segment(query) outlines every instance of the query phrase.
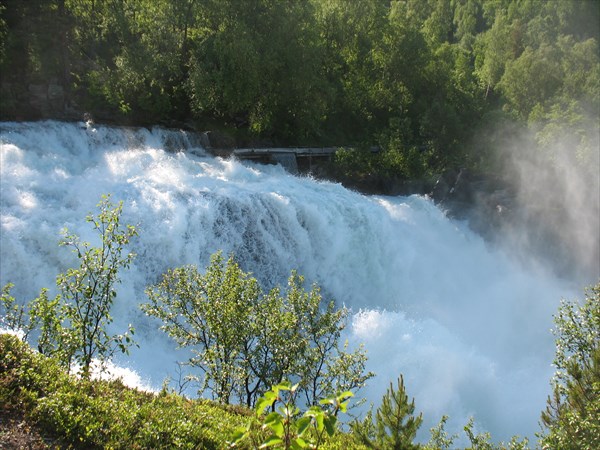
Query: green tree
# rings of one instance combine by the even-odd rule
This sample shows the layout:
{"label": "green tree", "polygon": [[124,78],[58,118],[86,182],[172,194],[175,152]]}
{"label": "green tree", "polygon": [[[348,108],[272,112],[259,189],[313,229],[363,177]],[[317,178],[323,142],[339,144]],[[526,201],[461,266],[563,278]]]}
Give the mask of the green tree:
{"label": "green tree", "polygon": [[42,289],[38,297],[25,304],[20,303],[9,293],[14,286],[11,282],[3,287],[0,302],[0,310],[2,314],[0,321],[2,325],[20,337],[23,342],[31,342],[37,336],[37,347],[40,353],[49,356],[55,356],[62,361],[68,360],[68,356],[58,344],[61,334],[65,332],[61,326],[60,307],[60,296],[50,299],[46,288]]}
{"label": "green tree", "polygon": [[492,27],[484,33],[477,36],[477,41],[475,44],[475,72],[479,81],[485,90],[485,94],[486,98],[499,82],[503,74],[506,63],[511,56],[510,31],[507,18],[502,14],[497,15]]}
{"label": "green tree", "polygon": [[229,403],[233,394],[239,386],[241,372],[247,371],[240,357],[245,346],[249,345],[252,338],[252,315],[259,298],[259,290],[256,280],[242,271],[231,256],[225,265],[221,253],[215,253],[205,274],[201,274],[195,266],[187,266],[170,270],[164,274],[160,283],[146,289],[150,302],[141,307],[145,312],[161,320],[161,329],[174,338],[180,347],[190,347],[196,355],[189,360],[190,364],[201,369],[204,373],[204,378],[201,383],[200,390],[210,389],[221,403]]}
{"label": "green tree", "polygon": [[130,324],[126,333],[119,335],[111,335],[107,328],[112,322],[111,310],[117,294],[115,287],[120,281],[119,270],[128,268],[135,255],[131,253],[122,254],[132,238],[137,235],[137,231],[133,225],[122,225],[120,221],[123,204],[114,205],[108,196],[103,196],[98,206],[100,212],[96,215],[89,214],[86,219],[98,233],[101,243],[97,248],[87,242],[81,241],[78,235],[68,233],[68,229],[64,229],[61,245],[71,247],[80,262],[80,267],[69,269],[64,273],[58,275],[56,283],[61,295],[60,315],[65,333],[61,334],[57,345],[67,352],[69,367],[72,359],[81,365],[81,370],[84,376],[89,376],[92,360],[97,357],[101,362],[109,359],[118,350],[126,354],[133,343],[131,336],[135,330]]}
{"label": "green tree", "polygon": [[187,362],[203,371],[204,377],[200,385],[201,392],[208,388],[221,403],[230,403],[234,395],[250,408],[264,391],[286,379],[295,379],[300,383],[299,393],[310,405],[326,394],[360,388],[372,374],[364,374],[365,358],[362,347],[351,353],[340,347],[339,338],[347,313],[345,309],[337,310],[332,302],[324,306],[319,290],[315,284],[309,293],[303,289],[303,278],[294,272],[290,277],[285,294],[278,287],[265,294],[259,288],[256,279],[241,270],[231,255],[226,263],[221,254],[215,253],[204,275],[192,266],[173,269],[164,274],[161,283],[146,289],[150,302],[141,307],[146,313],[161,320],[161,329],[174,338],[181,347],[189,347],[196,354]]}
{"label": "green tree", "polygon": [[454,435],[449,435],[445,428],[446,423],[449,417],[445,414],[440,420],[437,426],[431,428],[430,431],[431,436],[429,442],[423,447],[427,450],[440,450],[452,448],[453,443],[459,435],[453,434]]}
{"label": "green tree", "polygon": [[198,21],[203,26],[190,40],[190,69],[186,85],[191,101],[192,111],[198,120],[205,120],[211,116],[231,126],[244,127],[255,136],[276,137],[279,141],[301,143],[309,142],[320,135],[321,124],[326,113],[328,90],[320,73],[322,61],[317,32],[312,25],[313,12],[311,2],[280,2],[269,0],[250,0],[243,3],[229,0],[217,2],[204,2],[199,6]]}
{"label": "green tree", "polygon": [[353,426],[354,430],[360,437],[362,442],[370,448],[382,450],[408,450],[417,449],[421,446],[413,443],[417,432],[422,422],[422,414],[414,415],[415,408],[414,399],[409,402],[405,388],[402,375],[398,378],[396,390],[392,383],[382,399],[382,403],[377,410],[374,422],[370,411],[363,421],[354,422]]}
{"label": "green tree", "polygon": [[557,92],[561,85],[561,74],[558,56],[554,47],[544,46],[536,50],[527,47],[521,55],[516,59],[507,63],[504,73],[499,83],[499,87],[508,102],[508,106],[518,114],[520,118],[527,120],[530,113],[536,105],[542,104],[552,98]]}
{"label": "green tree", "polygon": [[84,106],[104,114],[116,114],[123,120],[152,124],[161,121],[186,118],[189,114],[189,103],[184,88],[187,66],[189,33],[194,23],[194,1],[189,0],[165,1],[132,0],[108,2],[87,2],[69,1],[68,5],[75,23],[74,51],[79,66],[74,75],[80,98]]}
{"label": "green tree", "polygon": [[543,447],[567,449],[594,449],[600,447],[600,283],[587,289],[584,303],[562,301],[555,319],[556,353],[554,362],[557,372],[552,382],[553,396],[548,399],[548,405],[541,417],[545,432],[541,437]]}
{"label": "green tree", "polygon": [[0,323],[7,329],[16,333],[21,333],[23,340],[27,339],[28,335],[32,328],[30,325],[31,321],[28,320],[28,313],[25,306],[16,302],[16,300],[10,293],[15,284],[7,283],[2,289],[2,293],[0,299],[0,307],[2,307],[2,315],[0,318]]}
{"label": "green tree", "polygon": [[[376,75],[380,73],[375,60],[383,56],[376,54],[386,27],[386,17],[389,7],[379,0],[368,0],[356,2],[334,1],[315,1],[315,25],[319,31],[320,43],[324,56],[321,72],[327,81],[330,95],[327,122],[328,131],[339,137],[336,143],[363,142],[370,139],[374,132],[381,124],[392,98],[388,98],[384,78]],[[405,92],[392,92],[394,96],[401,97]]]}
{"label": "green tree", "polygon": [[476,35],[480,33],[483,29],[484,25],[483,17],[482,2],[478,0],[450,0],[454,8],[453,22],[454,28],[454,39],[460,43],[461,47],[467,49],[471,49],[475,39]]}

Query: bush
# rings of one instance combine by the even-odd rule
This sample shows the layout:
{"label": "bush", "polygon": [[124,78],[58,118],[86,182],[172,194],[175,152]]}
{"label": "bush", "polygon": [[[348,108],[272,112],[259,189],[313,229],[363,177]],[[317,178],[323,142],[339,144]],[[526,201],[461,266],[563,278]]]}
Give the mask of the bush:
{"label": "bush", "polygon": [[242,271],[231,256],[226,263],[220,253],[215,253],[205,274],[201,274],[196,267],[190,266],[173,269],[166,273],[160,283],[147,289],[150,302],[141,307],[146,313],[161,319],[161,329],[177,341],[180,346],[191,348],[195,354],[187,363],[201,370],[204,378],[200,385],[200,393],[207,389],[220,403],[229,404],[235,394],[241,403],[252,408],[257,398],[269,388],[285,379],[300,380],[299,393],[307,404],[313,404],[326,395],[362,387],[373,374],[364,372],[366,357],[362,348],[350,353],[340,346],[339,340],[348,312],[345,308],[336,309],[333,302],[324,303],[317,285],[309,291],[304,290],[302,277],[292,271],[285,294],[277,288],[264,295],[256,280]]}

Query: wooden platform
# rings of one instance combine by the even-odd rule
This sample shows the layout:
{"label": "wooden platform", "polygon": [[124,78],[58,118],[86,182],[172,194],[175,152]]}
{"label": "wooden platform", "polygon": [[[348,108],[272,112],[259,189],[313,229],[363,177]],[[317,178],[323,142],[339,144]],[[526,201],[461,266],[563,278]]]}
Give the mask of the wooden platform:
{"label": "wooden platform", "polygon": [[241,159],[251,159],[254,157],[258,157],[275,154],[293,154],[297,157],[306,157],[310,156],[321,157],[330,157],[335,154],[337,148],[333,147],[316,148],[308,147],[288,147],[284,148],[241,148],[232,150],[232,154]]}
{"label": "wooden platform", "polygon": [[323,147],[319,148],[309,147],[287,147],[285,148],[246,148],[234,149],[230,151],[230,155],[243,160],[253,160],[259,162],[270,164],[280,164],[288,171],[294,173],[301,171],[311,171],[314,163],[326,161],[330,160],[338,149],[334,147]]}

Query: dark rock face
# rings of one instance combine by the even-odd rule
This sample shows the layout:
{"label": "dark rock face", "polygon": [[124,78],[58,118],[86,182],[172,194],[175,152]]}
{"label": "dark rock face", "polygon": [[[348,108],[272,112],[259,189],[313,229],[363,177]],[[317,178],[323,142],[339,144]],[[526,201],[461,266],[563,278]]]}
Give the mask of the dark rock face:
{"label": "dark rock face", "polygon": [[80,120],[83,116],[83,112],[78,109],[77,105],[73,104],[68,101],[68,97],[63,86],[51,80],[49,83],[38,84],[32,83],[25,85],[3,82],[1,86],[1,97],[0,120],[34,120],[45,119],[68,120]]}
{"label": "dark rock face", "polygon": [[47,116],[49,112],[49,105],[47,93],[47,86],[38,84],[31,84],[28,86],[29,98],[29,105],[35,110],[39,111],[42,116]]}
{"label": "dark rock face", "polygon": [[439,177],[430,194],[431,198],[443,209],[447,211],[450,217],[468,221],[471,228],[475,231],[485,236],[490,236],[493,232],[497,231],[511,221],[516,203],[516,194],[510,185],[496,176],[475,174],[465,169],[447,171]]}
{"label": "dark rock face", "polygon": [[205,133],[209,145],[205,148],[224,149],[232,149],[236,147],[236,143],[235,138],[225,133],[217,131],[209,131]]}
{"label": "dark rock face", "polygon": [[62,86],[57,84],[49,84],[47,88],[47,101],[50,108],[55,111],[64,111],[65,103],[65,94],[64,90]]}

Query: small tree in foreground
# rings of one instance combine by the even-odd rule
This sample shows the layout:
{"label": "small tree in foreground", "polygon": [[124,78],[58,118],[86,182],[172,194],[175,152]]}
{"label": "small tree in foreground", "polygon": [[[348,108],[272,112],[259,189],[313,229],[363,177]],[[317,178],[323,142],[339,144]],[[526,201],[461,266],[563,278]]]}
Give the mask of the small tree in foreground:
{"label": "small tree in foreground", "polygon": [[123,254],[124,248],[138,232],[133,225],[121,225],[120,220],[123,205],[122,201],[116,206],[111,203],[110,196],[103,196],[98,206],[100,210],[98,216],[89,215],[85,218],[99,234],[101,242],[99,247],[93,247],[87,242],[82,242],[77,235],[69,234],[67,229],[63,230],[63,238],[61,245],[70,246],[81,262],[79,267],[68,269],[66,273],[57,276],[57,285],[60,290],[63,302],[63,313],[67,321],[66,347],[70,347],[75,360],[81,365],[83,374],[88,375],[92,359],[96,357],[103,361],[110,358],[117,350],[126,353],[132,344],[131,336],[134,332],[133,326],[129,325],[127,332],[120,335],[110,335],[106,329],[112,321],[111,311],[116,295],[115,285],[120,282],[118,275],[119,269],[128,268],[135,255],[131,253]]}
{"label": "small tree in foreground", "polygon": [[201,274],[195,266],[186,266],[170,270],[164,274],[160,283],[145,290],[151,302],[141,306],[146,313],[161,320],[161,329],[174,339],[180,347],[190,347],[195,356],[189,359],[189,364],[202,370],[204,376],[200,385],[200,391],[211,390],[219,402],[229,404],[240,382],[250,383],[242,375],[248,372],[247,363],[241,357],[244,350],[255,342],[252,331],[255,306],[259,297],[259,290],[257,282],[242,271],[231,257],[225,264],[222,254],[218,253],[211,258],[211,262],[205,274]]}
{"label": "small tree in foreground", "polygon": [[449,416],[443,415],[438,424],[434,427],[430,428],[430,434],[431,436],[429,442],[423,447],[427,450],[442,450],[451,448],[458,435],[454,434],[450,435],[445,429],[446,424]]}
{"label": "small tree in foreground", "polygon": [[397,390],[392,383],[382,399],[382,403],[376,412],[375,421],[373,421],[372,412],[369,412],[363,421],[353,422],[353,429],[367,447],[375,449],[404,450],[420,449],[419,444],[413,444],[417,432],[422,422],[422,414],[414,415],[415,408],[414,399],[409,402],[405,388],[402,375],[399,376]]}
{"label": "small tree in foreground", "polygon": [[37,334],[37,346],[42,353],[56,357],[69,368],[76,362],[81,366],[81,373],[88,378],[92,361],[95,357],[102,361],[109,359],[118,351],[126,353],[133,342],[130,336],[135,332],[131,324],[125,334],[113,335],[106,330],[112,321],[111,311],[116,295],[115,285],[120,281],[118,275],[119,270],[128,267],[134,257],[133,253],[123,254],[125,247],[137,233],[135,227],[121,224],[122,202],[115,206],[110,202],[110,196],[103,196],[98,206],[100,211],[98,215],[89,215],[85,218],[99,234],[100,246],[94,247],[64,229],[60,245],[71,247],[79,260],[79,267],[71,268],[57,276],[56,283],[60,293],[53,299],[48,298],[47,289],[42,289],[40,296],[25,306],[17,304],[10,294],[11,284],[4,287],[2,294],[2,305],[6,312],[6,322],[11,329],[23,331],[23,338],[27,339]]}
{"label": "small tree in foreground", "polygon": [[273,448],[289,450],[310,449],[317,450],[324,441],[326,436],[332,437],[337,432],[338,412],[346,413],[348,406],[348,400],[354,395],[349,391],[320,400],[318,405],[311,406],[303,413],[297,405],[297,395],[299,391],[299,384],[292,385],[289,381],[285,381],[268,390],[258,401],[255,409],[256,415],[250,419],[246,427],[241,427],[232,435],[230,444],[232,448],[250,439],[254,448]]}

